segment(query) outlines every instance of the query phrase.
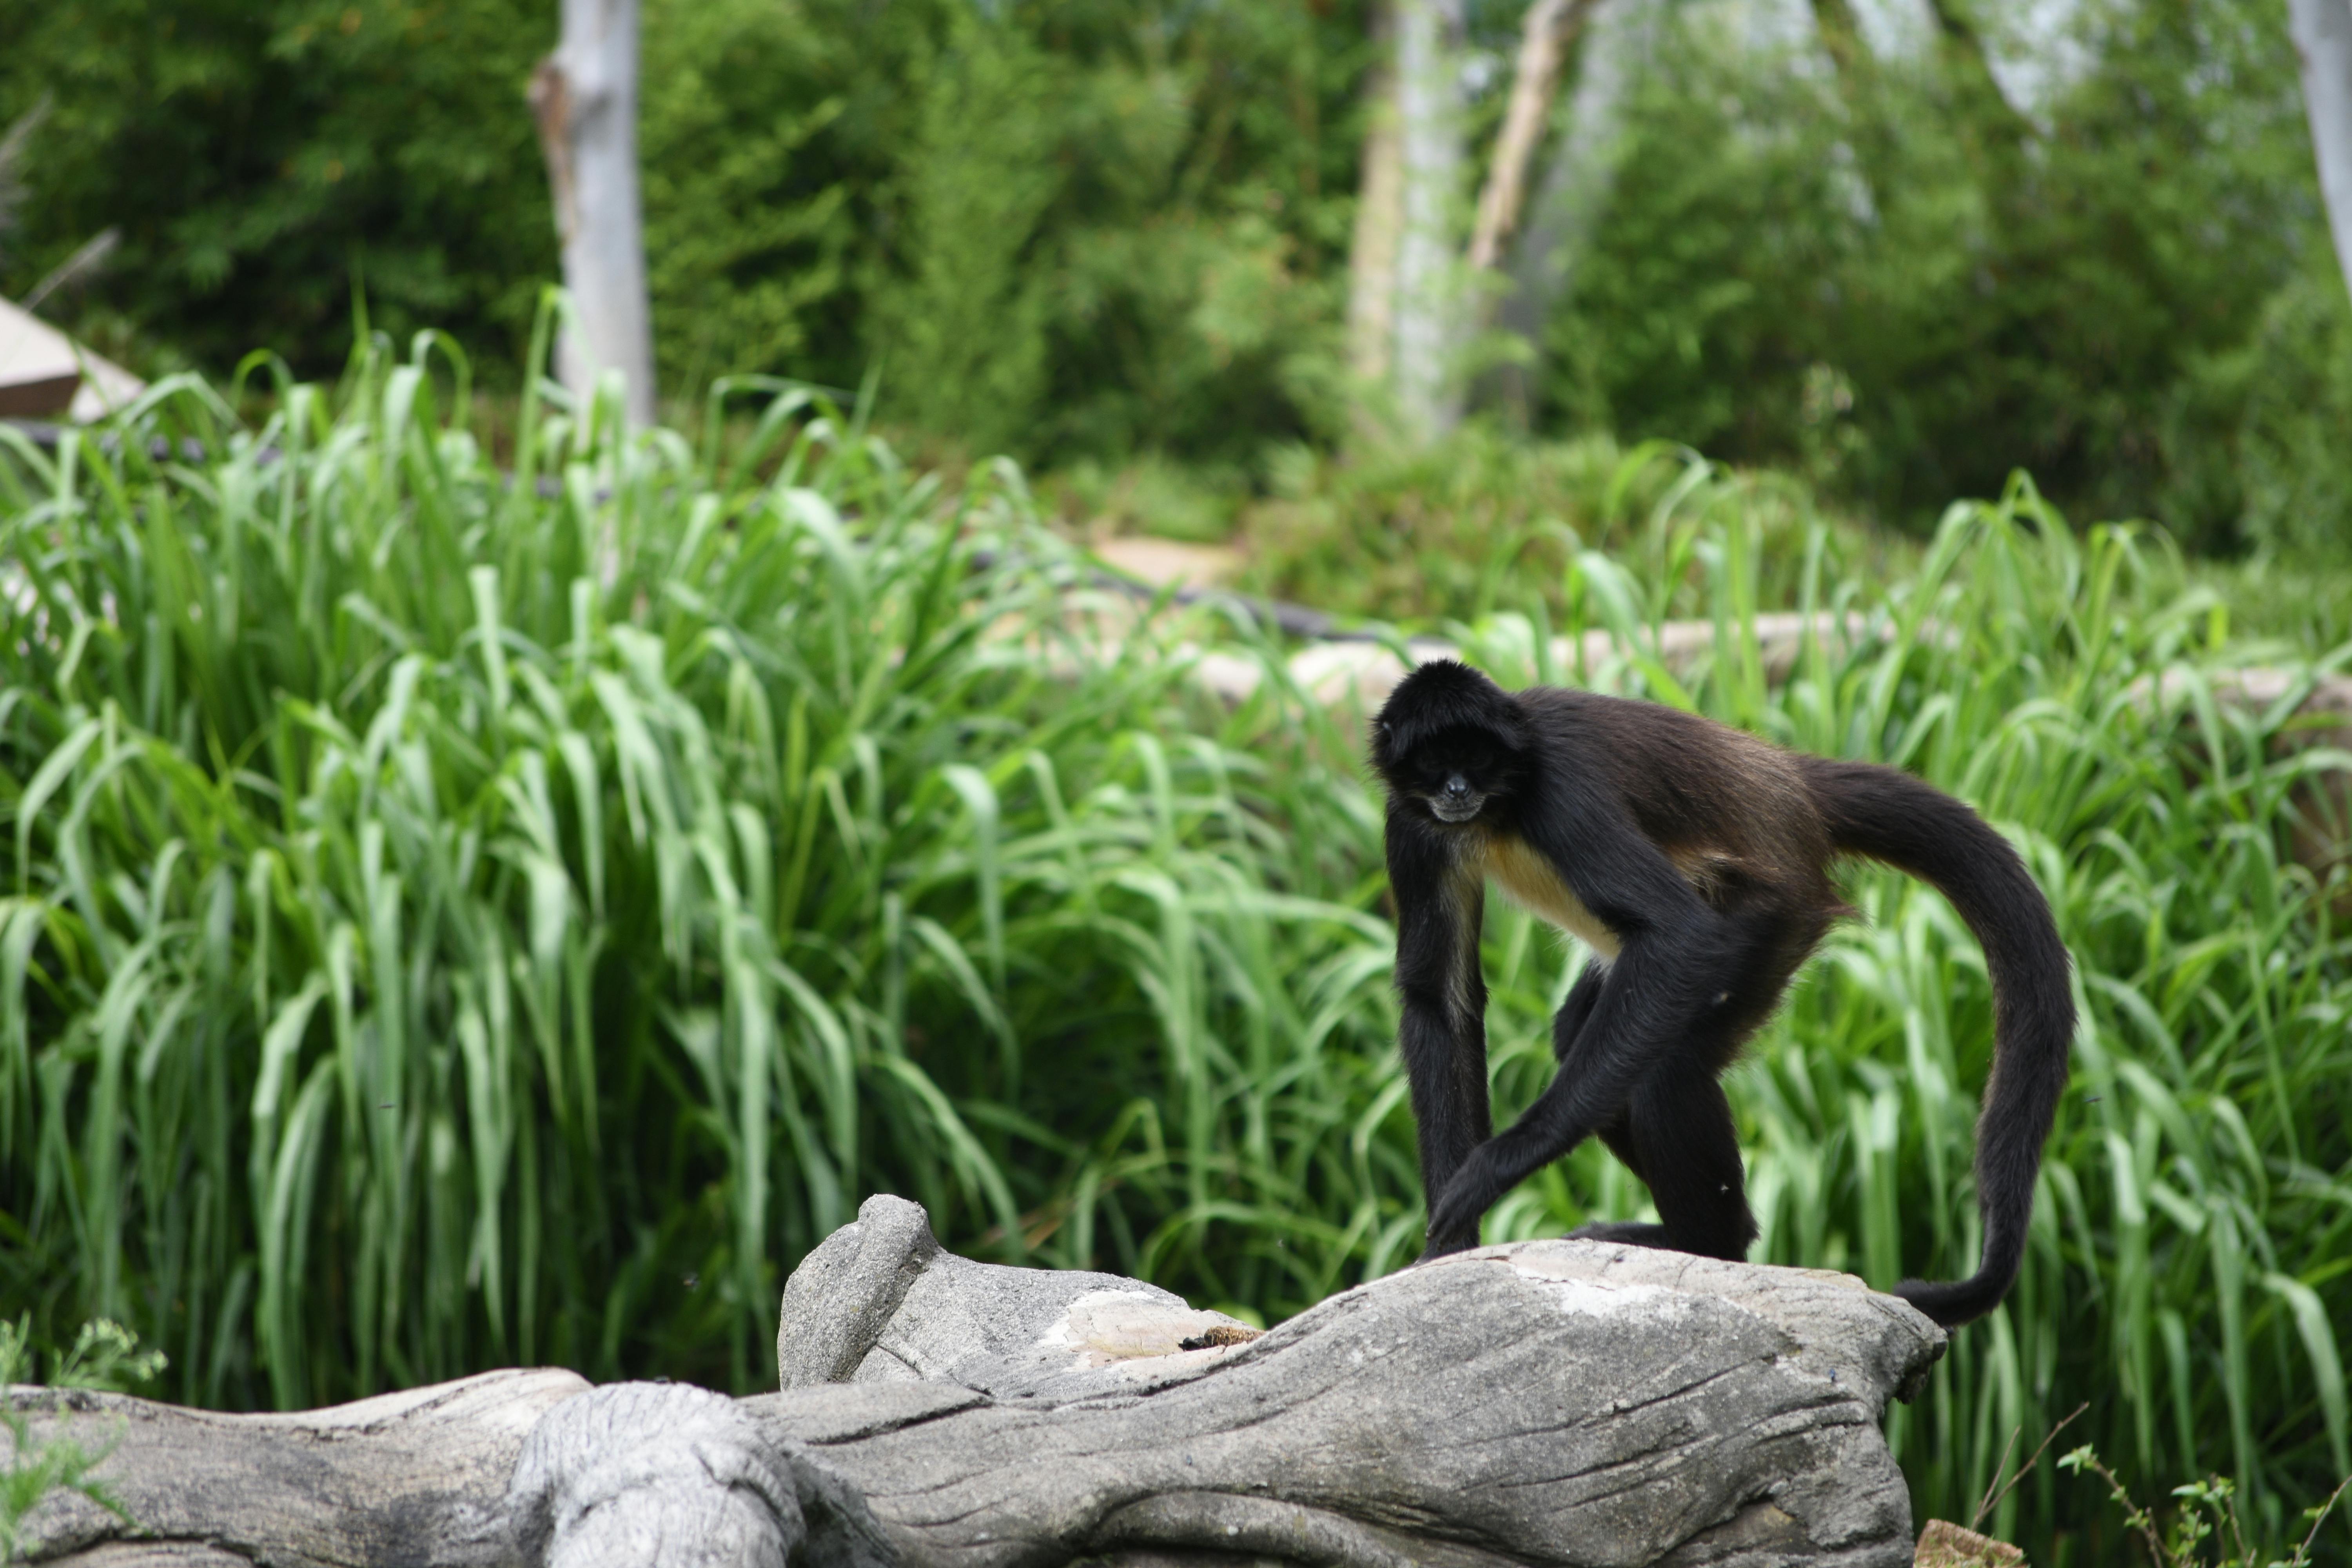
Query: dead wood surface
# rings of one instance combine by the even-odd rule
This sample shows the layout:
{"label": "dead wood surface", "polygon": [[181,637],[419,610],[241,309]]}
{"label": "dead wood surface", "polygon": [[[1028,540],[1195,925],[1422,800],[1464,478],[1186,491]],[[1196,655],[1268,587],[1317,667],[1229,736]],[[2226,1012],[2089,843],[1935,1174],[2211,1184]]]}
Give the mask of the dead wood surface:
{"label": "dead wood surface", "polygon": [[842,1568],[1284,1563],[1343,1567],[1815,1563],[1891,1568],[1912,1560],[1908,1498],[1879,1429],[1887,1400],[1918,1381],[1945,1342],[1927,1319],[1842,1274],[1732,1264],[1596,1242],[1534,1242],[1484,1248],[1349,1289],[1264,1334],[1133,1279],[983,1265],[940,1251],[918,1205],[879,1196],[805,1260],[784,1297],[780,1393],[739,1400],[681,1384],[587,1385],[568,1372],[507,1372],[328,1411],[278,1416],[221,1416],[117,1396],[14,1391],[42,1430],[121,1443],[104,1471],[141,1529],[77,1499],[50,1501],[33,1517],[32,1556],[86,1565],[511,1563],[579,1568],[739,1564]]}
{"label": "dead wood surface", "polygon": [[36,1440],[66,1427],[88,1448],[113,1441],[114,1453],[99,1473],[133,1518],[144,1542],[121,1542],[126,1528],[111,1514],[79,1496],[54,1495],[30,1519],[26,1552],[35,1562],[58,1557],[89,1567],[267,1562],[296,1568],[348,1563],[494,1564],[507,1561],[503,1500],[516,1459],[541,1415],[590,1386],[568,1370],[497,1371],[407,1393],[295,1415],[220,1415],[115,1394],[12,1388],[6,1396],[32,1413]]}

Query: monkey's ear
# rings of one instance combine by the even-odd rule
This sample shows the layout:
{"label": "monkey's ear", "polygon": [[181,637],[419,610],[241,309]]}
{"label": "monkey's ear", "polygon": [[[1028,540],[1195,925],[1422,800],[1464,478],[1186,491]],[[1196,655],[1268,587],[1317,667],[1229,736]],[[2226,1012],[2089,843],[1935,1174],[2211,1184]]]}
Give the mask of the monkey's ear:
{"label": "monkey's ear", "polygon": [[1530,742],[1520,707],[1509,694],[1496,690],[1491,700],[1480,703],[1475,722],[1486,731],[1506,753],[1517,757],[1529,751]]}

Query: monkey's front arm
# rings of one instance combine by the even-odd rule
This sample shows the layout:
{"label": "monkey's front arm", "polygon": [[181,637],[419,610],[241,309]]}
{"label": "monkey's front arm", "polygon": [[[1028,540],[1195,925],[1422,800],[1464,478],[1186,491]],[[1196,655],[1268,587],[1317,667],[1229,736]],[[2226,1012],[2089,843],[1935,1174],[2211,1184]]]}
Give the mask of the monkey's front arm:
{"label": "monkey's front arm", "polygon": [[1491,1135],[1491,1110],[1486,1083],[1484,1016],[1486,995],[1478,953],[1484,889],[1461,874],[1447,839],[1393,807],[1388,823],[1387,850],[1399,929],[1395,981],[1402,1005],[1400,1040],[1416,1121],[1425,1194],[1443,1192],[1470,1153]]}

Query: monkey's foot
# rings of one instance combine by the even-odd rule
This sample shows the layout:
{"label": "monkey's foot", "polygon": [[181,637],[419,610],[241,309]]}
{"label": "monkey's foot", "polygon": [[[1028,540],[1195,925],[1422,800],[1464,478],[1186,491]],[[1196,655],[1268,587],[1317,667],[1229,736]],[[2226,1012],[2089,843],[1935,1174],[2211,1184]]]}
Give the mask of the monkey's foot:
{"label": "monkey's foot", "polygon": [[1458,1232],[1442,1236],[1432,1232],[1426,1238],[1423,1251],[1417,1261],[1424,1263],[1471,1249],[1479,1244],[1476,1232],[1474,1228],[1465,1234]]}
{"label": "monkey's foot", "polygon": [[1660,1249],[1677,1250],[1667,1233],[1666,1227],[1662,1224],[1632,1222],[1592,1222],[1570,1231],[1568,1238],[1617,1243]]}

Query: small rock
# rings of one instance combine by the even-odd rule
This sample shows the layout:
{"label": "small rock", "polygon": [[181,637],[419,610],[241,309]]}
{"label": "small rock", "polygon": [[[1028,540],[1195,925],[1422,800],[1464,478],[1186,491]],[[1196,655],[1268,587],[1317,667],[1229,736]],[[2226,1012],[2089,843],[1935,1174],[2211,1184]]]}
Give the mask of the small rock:
{"label": "small rock", "polygon": [[1946,1521],[1928,1521],[1916,1543],[1914,1568],[2024,1568],[2028,1559],[2022,1550]]}

